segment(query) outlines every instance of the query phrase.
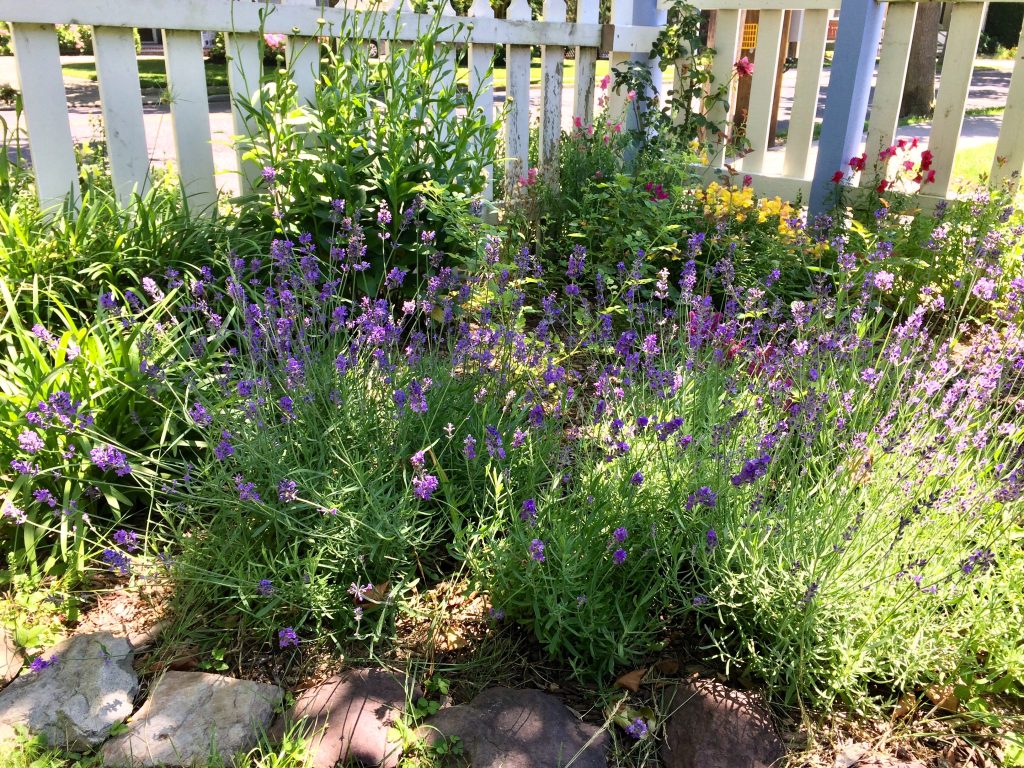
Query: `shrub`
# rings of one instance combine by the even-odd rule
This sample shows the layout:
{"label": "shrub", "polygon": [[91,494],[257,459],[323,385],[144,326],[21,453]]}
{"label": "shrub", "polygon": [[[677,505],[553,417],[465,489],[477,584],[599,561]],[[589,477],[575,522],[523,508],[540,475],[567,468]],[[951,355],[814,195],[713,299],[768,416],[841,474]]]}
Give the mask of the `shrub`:
{"label": "shrub", "polygon": [[[348,43],[339,51],[329,51],[312,104],[302,103],[289,77],[273,76],[263,85],[258,103],[243,105],[255,126],[243,142],[253,163],[262,168],[265,185],[255,204],[265,226],[287,227],[286,236],[311,233],[319,247],[362,252],[357,261],[369,264],[361,277],[372,292],[392,267],[410,270],[416,279],[426,274],[425,254],[436,249],[457,255],[464,245],[446,234],[453,225],[441,216],[447,207],[436,202],[443,197],[471,198],[484,188],[484,170],[493,160],[495,130],[478,112],[452,119],[469,102],[456,85],[453,46],[439,42],[440,17],[436,14],[414,43],[388,42],[391,55],[379,62],[371,60],[369,46]],[[383,14],[367,13],[341,36],[353,40],[385,40]],[[433,231],[434,241],[426,244],[411,239]],[[411,226],[414,220],[426,222],[423,229]]]}

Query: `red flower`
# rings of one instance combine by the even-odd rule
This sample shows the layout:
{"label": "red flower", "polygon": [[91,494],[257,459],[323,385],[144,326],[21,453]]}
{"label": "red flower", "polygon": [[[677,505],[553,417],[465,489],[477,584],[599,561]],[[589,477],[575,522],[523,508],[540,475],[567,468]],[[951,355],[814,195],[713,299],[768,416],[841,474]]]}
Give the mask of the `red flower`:
{"label": "red flower", "polygon": [[841,183],[844,177],[843,171],[837,170],[834,174],[832,178],[832,183],[837,184]]}
{"label": "red flower", "polygon": [[889,186],[889,182],[883,179],[876,188],[876,190],[879,194],[884,193]]}
{"label": "red flower", "polygon": [[925,183],[934,183],[936,174],[935,170],[929,170],[925,178]]}
{"label": "red flower", "polygon": [[751,76],[754,70],[753,63],[749,61],[748,57],[744,56],[735,63],[734,67],[739,77]]}
{"label": "red flower", "polygon": [[862,154],[861,156],[851,158],[849,162],[850,168],[854,171],[864,171],[866,164],[866,154]]}
{"label": "red flower", "polygon": [[929,170],[933,161],[933,154],[930,150],[926,150],[922,152],[921,161],[921,168],[923,172]]}
{"label": "red flower", "polygon": [[751,175],[744,175],[743,182],[743,187],[751,187],[753,179]]}

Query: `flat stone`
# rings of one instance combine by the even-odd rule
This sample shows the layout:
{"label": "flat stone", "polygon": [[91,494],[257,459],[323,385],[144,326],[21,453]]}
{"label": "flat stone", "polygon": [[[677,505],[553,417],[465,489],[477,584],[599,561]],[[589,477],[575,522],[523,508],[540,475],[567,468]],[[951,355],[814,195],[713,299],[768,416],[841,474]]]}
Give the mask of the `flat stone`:
{"label": "flat stone", "polygon": [[496,687],[484,691],[466,705],[460,705],[439,711],[417,733],[430,744],[435,744],[443,737],[457,736],[461,740],[464,754],[472,768],[560,768],[572,761],[573,768],[607,768],[606,753],[609,743],[608,735],[592,725],[583,723],[555,697],[536,690],[518,690]]}
{"label": "flat stone", "polygon": [[15,726],[25,726],[32,735],[44,735],[51,746],[82,750],[97,746],[107,738],[111,728],[131,714],[134,696],[138,690],[138,679],[132,666],[134,654],[126,639],[104,632],[73,636],[43,654],[44,659],[57,658],[52,665],[38,671],[24,673],[0,692],[0,744],[16,738]]}
{"label": "flat stone", "polygon": [[361,765],[396,768],[402,746],[388,740],[388,731],[404,710],[407,700],[406,687],[400,679],[381,669],[362,669],[345,671],[304,692],[287,718],[277,720],[270,736],[282,737],[285,722],[302,722],[307,734],[307,744],[313,768],[332,768],[340,761],[354,761]]}
{"label": "flat stone", "polygon": [[785,755],[785,748],[764,705],[757,695],[732,689],[715,680],[697,678],[682,683],[668,693],[663,711],[673,712],[666,724],[665,737],[660,751],[665,768],[758,768],[776,763]]}
{"label": "flat stone", "polygon": [[259,731],[270,724],[275,708],[282,698],[284,692],[276,686],[206,673],[168,671],[154,684],[145,703],[132,718],[125,733],[109,740],[102,748],[103,765],[113,768],[147,768],[155,766],[188,766],[208,764],[213,750],[229,765],[237,753],[247,752],[257,745]]}
{"label": "flat stone", "polygon": [[0,628],[0,686],[5,685],[16,677],[24,663],[24,659],[10,632],[4,628]]}

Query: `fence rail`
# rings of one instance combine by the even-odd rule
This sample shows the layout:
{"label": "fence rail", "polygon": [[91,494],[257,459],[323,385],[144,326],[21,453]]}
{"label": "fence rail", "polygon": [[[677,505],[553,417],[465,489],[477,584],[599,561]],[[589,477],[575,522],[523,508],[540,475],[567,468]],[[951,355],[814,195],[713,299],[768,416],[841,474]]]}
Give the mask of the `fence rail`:
{"label": "fence rail", "polygon": [[[247,0],[52,0],[38,3],[0,0],[0,18],[11,24],[40,203],[50,207],[78,195],[77,170],[54,25],[70,23],[92,26],[103,120],[115,188],[123,201],[147,187],[150,169],[132,28],[163,28],[177,166],[196,210],[216,202],[208,98],[204,75],[200,31],[226,32],[235,134],[244,135],[249,127],[241,102],[252,98],[262,74],[259,34],[286,34],[289,62],[299,93],[311,98],[320,63],[316,37],[341,37],[366,10],[322,7],[318,0],[285,0],[273,7]],[[709,153],[709,178],[730,162],[765,193],[819,202],[827,180],[863,147],[871,159],[895,137],[918,4],[910,0],[893,0],[886,6],[865,0],[754,0],[759,14],[745,130],[752,151],[741,159],[729,158],[724,145]],[[494,120],[494,88],[486,73],[497,47],[506,46],[505,142],[508,178],[516,178],[528,163],[531,122],[539,123],[538,154],[542,169],[554,165],[563,121],[564,48],[575,48],[576,75],[571,104],[574,114],[589,122],[593,115],[597,56],[607,52],[611,67],[649,50],[659,31],[654,0],[612,0],[611,25],[598,24],[598,0],[579,0],[576,20],[567,20],[565,0],[545,0],[543,20],[533,20],[527,0],[513,0],[505,19],[495,19],[487,0],[475,0],[467,16],[459,18],[447,5],[440,41],[468,47],[470,92],[479,95],[471,108]],[[949,196],[952,166],[964,117],[986,2],[958,0],[953,5],[934,120],[928,141],[936,177],[921,190],[924,203]],[[1017,128],[1024,111],[1024,67],[1014,67],[991,175],[994,182],[1015,181],[1024,166],[1024,136]],[[695,0],[698,8],[715,12],[715,80],[727,83],[743,50],[743,33],[750,0]],[[793,11],[800,11],[796,75],[785,148],[773,152],[769,139],[779,108],[780,66],[788,40],[783,38]],[[414,40],[430,18],[410,11],[405,0],[395,0],[374,29],[396,43]],[[831,12],[840,9],[840,22],[816,159],[814,146]],[[532,45],[542,47],[539,109],[531,106],[530,62]],[[238,156],[243,192],[254,184],[259,170]],[[731,108],[717,107],[713,118],[724,125],[735,118]],[[877,54],[877,81],[868,99]]]}

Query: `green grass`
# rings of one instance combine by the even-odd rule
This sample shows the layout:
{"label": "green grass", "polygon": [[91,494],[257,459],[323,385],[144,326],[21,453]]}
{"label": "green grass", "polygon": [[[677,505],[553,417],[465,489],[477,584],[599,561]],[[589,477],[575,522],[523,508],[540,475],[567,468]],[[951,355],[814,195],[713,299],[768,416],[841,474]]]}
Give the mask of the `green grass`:
{"label": "green grass", "polygon": [[977,182],[982,175],[987,177],[990,173],[995,155],[996,142],[992,141],[967,147],[957,151],[954,161],[952,176],[954,186],[959,182]]}
{"label": "green grass", "polygon": [[[563,82],[565,88],[574,87],[575,83],[575,60],[567,59],[564,63],[564,78]],[[531,85],[538,85],[541,81],[541,62],[539,58],[535,58],[531,62],[530,81]],[[506,68],[502,67],[495,67],[493,77],[495,88],[505,88],[507,84]],[[609,62],[605,60],[598,60],[596,64],[596,77],[601,78],[609,73]],[[469,72],[468,67],[458,67],[457,82],[461,84],[469,84]],[[668,81],[673,75],[674,67],[670,67],[665,76]]]}
{"label": "green grass", "polygon": [[[164,59],[160,57],[138,57],[138,64],[141,88],[166,88],[168,84],[165,68]],[[62,68],[65,77],[93,81],[97,81],[96,64],[91,61],[64,64]],[[226,64],[206,61],[205,68],[207,86],[227,86],[228,81]]]}

